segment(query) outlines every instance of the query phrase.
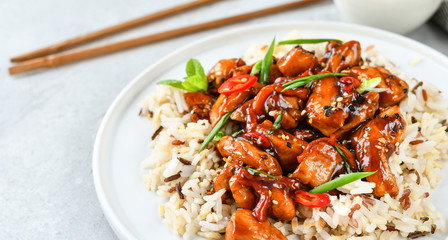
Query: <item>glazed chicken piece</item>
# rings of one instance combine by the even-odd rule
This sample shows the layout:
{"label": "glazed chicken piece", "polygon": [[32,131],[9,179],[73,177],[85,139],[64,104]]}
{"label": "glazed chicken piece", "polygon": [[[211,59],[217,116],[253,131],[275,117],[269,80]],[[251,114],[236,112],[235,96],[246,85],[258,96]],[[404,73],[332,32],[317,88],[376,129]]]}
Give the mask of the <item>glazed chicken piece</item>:
{"label": "glazed chicken piece", "polygon": [[228,224],[226,229],[225,240],[247,240],[251,239],[256,240],[288,240],[285,236],[267,220],[263,222],[259,222],[252,214],[252,211],[243,209],[234,212]]}
{"label": "glazed chicken piece", "polygon": [[296,212],[293,192],[293,188],[297,189],[301,187],[300,183],[294,179],[278,177],[280,179],[274,179],[264,176],[256,176],[251,174],[246,170],[240,169],[230,180],[230,186],[233,197],[238,205],[245,209],[253,210],[256,218],[260,221],[264,221],[268,216],[285,220],[290,220],[294,218]]}
{"label": "glazed chicken piece", "polygon": [[[359,100],[357,105],[355,100],[348,109],[350,113],[349,117],[345,121],[344,125],[333,134],[339,139],[358,126],[358,125],[367,120],[373,118],[378,108],[379,94],[375,92],[370,92],[361,97],[363,103],[359,105]],[[361,98],[358,94],[356,97]]]}
{"label": "glazed chicken piece", "polygon": [[387,193],[393,196],[397,195],[398,191],[396,180],[390,169],[388,161],[389,158],[403,140],[406,124],[405,120],[402,115],[398,106],[394,106],[381,112],[380,116],[370,121],[351,136],[350,141],[350,145],[356,152],[356,157],[359,162],[361,170],[365,172],[372,172],[377,171],[377,173],[367,177],[367,181],[376,183],[376,186],[373,191],[374,197],[382,197]]}
{"label": "glazed chicken piece", "polygon": [[[237,156],[232,156],[225,159],[227,160],[222,170],[220,170],[218,174],[214,180],[213,181],[213,192],[216,192],[222,189],[225,189],[227,193],[232,189],[230,189],[229,181],[236,171],[242,164],[236,157]],[[223,195],[222,199],[224,200],[227,198],[227,194],[226,195]]]}
{"label": "glazed chicken piece", "polygon": [[355,66],[359,65],[361,61],[361,47],[359,41],[350,41],[342,44],[337,42],[332,41],[327,44],[327,51],[323,58],[321,59],[321,63],[325,65],[324,71],[339,72],[344,69]]}
{"label": "glazed chicken piece", "polygon": [[279,69],[285,77],[294,77],[298,76],[308,70],[313,69],[318,65],[318,59],[314,55],[314,53],[305,50],[299,46],[293,48],[280,59],[277,64]]}
{"label": "glazed chicken piece", "polygon": [[221,86],[222,83],[233,76],[237,68],[246,65],[246,64],[242,59],[238,58],[233,58],[229,59],[223,59],[219,61],[212,67],[207,76],[208,84],[208,91],[215,94],[217,93],[217,89]]}
{"label": "glazed chicken piece", "polygon": [[221,138],[217,145],[217,149],[223,157],[228,157],[232,155],[238,158],[241,162],[257,169],[268,173],[274,175],[282,175],[282,169],[280,165],[276,159],[272,156],[264,151],[259,149],[251,143],[242,138],[236,139],[230,136],[226,136]]}
{"label": "glazed chicken piece", "polygon": [[[256,117],[257,122],[259,123],[271,116],[273,122],[284,109],[286,111],[281,121],[281,125],[283,129],[290,129],[296,127],[298,124],[304,117],[301,113],[304,107],[310,91],[306,88],[299,88],[288,90],[284,92],[280,92],[285,88],[281,85],[287,81],[281,78],[276,80],[277,83],[266,86],[259,91],[252,103],[251,109]],[[248,129],[251,129],[252,125],[248,123]]]}
{"label": "glazed chicken piece", "polygon": [[244,104],[239,107],[231,114],[230,119],[241,122],[246,122],[247,112],[249,108],[250,108],[253,101],[253,99],[246,101]]}
{"label": "glazed chicken piece", "polygon": [[186,92],[188,93],[184,93],[184,97],[187,104],[189,108],[191,108],[193,113],[190,117],[191,121],[196,122],[201,119],[209,119],[209,113],[213,103],[214,99],[213,97],[205,93],[199,92]]}
{"label": "glazed chicken piece", "polygon": [[221,94],[213,105],[210,114],[210,120],[211,121],[213,128],[216,124],[226,113],[236,109],[243,104],[248,100],[254,97],[257,93],[264,85],[256,82],[253,86],[243,91],[234,93],[228,96]]}
{"label": "glazed chicken piece", "polygon": [[382,107],[387,107],[395,105],[407,97],[408,88],[409,88],[408,84],[404,81],[396,76],[392,74],[387,70],[381,67],[373,66],[360,66],[342,71],[342,73],[345,73],[359,79],[360,78],[371,79],[377,77],[381,77],[381,82],[376,86],[387,90],[383,92],[380,92],[379,105]]}
{"label": "glazed chicken piece", "polygon": [[257,125],[256,131],[264,135],[268,138],[271,143],[275,153],[277,159],[282,167],[284,173],[291,173],[298,167],[297,156],[303,152],[303,150],[308,143],[295,137],[295,136],[281,129],[275,130],[270,134],[269,133],[273,128],[273,124],[270,120],[266,120],[261,124]]}
{"label": "glazed chicken piece", "polygon": [[347,158],[351,171],[357,171],[357,166],[353,154],[346,148],[343,145],[336,143],[336,139],[333,135],[331,138],[320,138],[309,143],[301,155],[296,159],[300,162],[299,166],[293,174],[293,177],[299,179],[302,183],[307,184],[313,187],[316,187],[329,181],[341,174],[346,172],[346,168],[342,156],[337,151],[334,146],[337,146],[344,153]]}
{"label": "glazed chicken piece", "polygon": [[294,131],[294,133],[295,137],[301,140],[303,140],[307,142],[310,142],[319,138],[323,137],[321,133],[317,130],[310,128],[305,128],[301,129],[298,129]]}
{"label": "glazed chicken piece", "polygon": [[[308,124],[319,130],[326,136],[328,136],[332,134],[344,125],[345,120],[350,113],[341,108],[336,108],[335,104],[340,96],[340,90],[337,77],[330,76],[315,81],[312,92],[306,105],[306,110],[308,114]],[[332,110],[333,107],[337,109]]]}

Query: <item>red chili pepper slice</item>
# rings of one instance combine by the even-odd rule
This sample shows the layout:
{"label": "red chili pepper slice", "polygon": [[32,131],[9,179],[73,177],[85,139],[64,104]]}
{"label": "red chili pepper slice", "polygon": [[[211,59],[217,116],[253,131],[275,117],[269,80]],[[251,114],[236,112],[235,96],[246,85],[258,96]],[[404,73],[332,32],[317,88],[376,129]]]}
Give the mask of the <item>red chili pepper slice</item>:
{"label": "red chili pepper slice", "polygon": [[250,75],[238,75],[227,80],[219,87],[218,91],[220,94],[229,95],[233,93],[240,92],[251,87],[258,80],[256,76]]}
{"label": "red chili pepper slice", "polygon": [[342,77],[340,80],[340,81],[343,85],[342,87],[345,92],[348,92],[352,90],[354,88],[352,87],[358,88],[361,84],[360,80],[356,79],[358,78],[348,77]]}
{"label": "red chili pepper slice", "polygon": [[261,146],[266,148],[271,146],[271,144],[267,137],[255,131],[251,131],[251,132],[244,133],[242,136],[247,138],[255,140],[257,145]]}
{"label": "red chili pepper slice", "polygon": [[303,191],[301,192],[296,192],[295,195],[295,201],[305,206],[312,207],[322,207],[328,205],[331,201],[328,194],[320,194],[304,192]]}

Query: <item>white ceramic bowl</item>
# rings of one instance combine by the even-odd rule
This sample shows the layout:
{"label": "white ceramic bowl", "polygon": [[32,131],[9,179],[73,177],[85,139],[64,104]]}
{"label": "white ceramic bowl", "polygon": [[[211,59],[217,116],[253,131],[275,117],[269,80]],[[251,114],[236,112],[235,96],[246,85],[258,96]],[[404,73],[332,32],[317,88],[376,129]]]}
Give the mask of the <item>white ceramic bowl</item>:
{"label": "white ceramic bowl", "polygon": [[345,20],[351,22],[375,27],[401,34],[405,34],[417,28],[427,21],[434,13],[441,4],[442,0],[333,0]]}

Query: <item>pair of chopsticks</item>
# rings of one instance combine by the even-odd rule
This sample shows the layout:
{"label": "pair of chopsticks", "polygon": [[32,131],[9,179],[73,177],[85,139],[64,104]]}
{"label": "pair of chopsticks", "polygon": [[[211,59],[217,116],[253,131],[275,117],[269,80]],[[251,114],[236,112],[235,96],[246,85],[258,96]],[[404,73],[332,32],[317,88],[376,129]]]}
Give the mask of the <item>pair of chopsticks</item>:
{"label": "pair of chopsticks", "polygon": [[142,45],[175,37],[242,21],[291,9],[315,2],[321,0],[305,0],[297,1],[264,9],[212,21],[189,26],[136,38],[86,49],[76,50],[58,53],[63,50],[80,45],[87,42],[122,31],[153,21],[208,4],[220,1],[221,0],[198,0],[191,2],[126,22],[78,37],[46,47],[18,56],[11,58],[11,62],[16,62],[17,64],[9,68],[10,75],[13,75],[43,68],[50,68],[59,66],[85,59],[110,53]]}

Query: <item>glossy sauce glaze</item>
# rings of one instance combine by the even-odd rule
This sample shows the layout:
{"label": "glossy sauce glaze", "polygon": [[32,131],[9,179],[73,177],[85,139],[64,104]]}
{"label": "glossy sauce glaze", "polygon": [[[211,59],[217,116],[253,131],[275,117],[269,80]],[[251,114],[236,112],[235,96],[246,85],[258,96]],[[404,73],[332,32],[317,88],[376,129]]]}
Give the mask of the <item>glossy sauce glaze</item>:
{"label": "glossy sauce glaze", "polygon": [[[407,97],[408,84],[382,67],[366,65],[361,57],[361,44],[356,41],[341,42],[329,41],[326,47],[324,56],[318,59],[312,51],[308,51],[299,46],[293,48],[281,58],[273,58],[271,65],[267,84],[256,83],[243,90],[226,95],[218,95],[217,90],[224,82],[233,77],[250,73],[254,65],[247,65],[243,60],[236,58],[220,60],[211,70],[208,75],[209,89],[208,93],[186,93],[185,98],[193,113],[191,120],[208,119],[214,127],[226,113],[233,111],[229,121],[240,129],[234,136],[224,136],[217,142],[216,147],[223,160],[223,165],[212,184],[211,191],[227,190],[222,200],[229,202],[235,201],[242,209],[234,213],[227,227],[225,239],[287,239],[266,219],[270,217],[282,220],[291,220],[295,216],[298,204],[306,204],[319,196],[302,194],[303,199],[298,199],[298,195],[349,172],[360,172],[377,171],[365,180],[377,184],[372,194],[376,197],[381,197],[387,193],[394,197],[398,192],[396,181],[389,167],[388,159],[403,140],[406,124],[397,104]],[[343,73],[348,76],[330,76],[319,78],[305,85],[284,91],[286,84],[296,79],[326,73]],[[380,77],[380,84],[363,92],[358,89],[365,80]],[[340,194],[336,189],[330,194]]]}

